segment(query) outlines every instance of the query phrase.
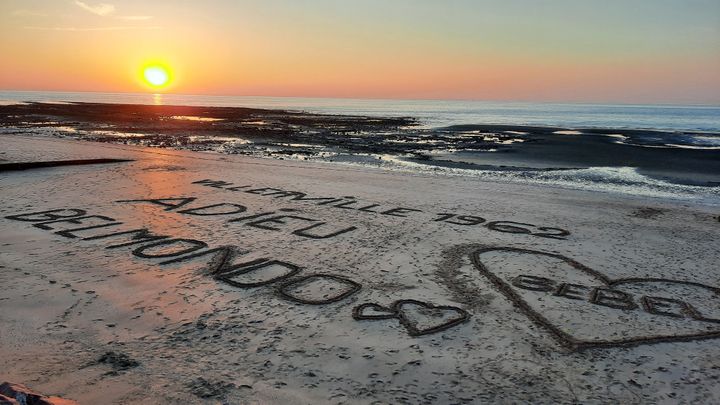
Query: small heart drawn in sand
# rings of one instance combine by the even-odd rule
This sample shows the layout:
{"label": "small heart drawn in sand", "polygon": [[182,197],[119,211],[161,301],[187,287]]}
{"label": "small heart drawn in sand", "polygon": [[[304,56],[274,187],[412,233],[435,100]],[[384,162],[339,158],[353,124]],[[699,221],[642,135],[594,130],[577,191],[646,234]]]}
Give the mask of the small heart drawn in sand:
{"label": "small heart drawn in sand", "polygon": [[468,312],[460,308],[452,306],[437,306],[429,303],[411,299],[395,301],[389,308],[375,303],[365,303],[353,308],[353,318],[357,320],[367,320],[398,319],[411,336],[427,335],[449,329],[468,320],[470,316]]}
{"label": "small heart drawn in sand", "polygon": [[468,320],[469,316],[468,312],[460,308],[451,306],[438,306],[415,300],[410,299],[397,301],[392,305],[399,316],[400,321],[412,336],[417,336],[435,333],[452,327]]}

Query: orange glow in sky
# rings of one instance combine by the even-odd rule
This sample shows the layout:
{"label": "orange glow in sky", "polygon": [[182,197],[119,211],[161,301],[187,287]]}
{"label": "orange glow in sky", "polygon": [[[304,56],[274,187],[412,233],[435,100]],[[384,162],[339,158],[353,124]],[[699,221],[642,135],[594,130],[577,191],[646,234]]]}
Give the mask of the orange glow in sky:
{"label": "orange glow in sky", "polygon": [[[43,90],[125,92],[320,97],[456,99],[592,102],[720,104],[720,3],[712,0],[612,0],[593,2],[565,0],[542,2],[531,0],[378,1],[290,0],[234,0],[153,2],[126,0],[122,2],[102,1],[3,0],[0,4],[0,90]],[[152,61],[161,61],[159,70],[146,70]]]}

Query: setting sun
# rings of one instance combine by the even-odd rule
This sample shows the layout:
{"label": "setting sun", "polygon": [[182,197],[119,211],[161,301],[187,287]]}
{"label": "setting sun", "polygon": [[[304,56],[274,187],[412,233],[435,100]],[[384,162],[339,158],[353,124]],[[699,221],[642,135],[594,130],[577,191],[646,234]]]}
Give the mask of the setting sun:
{"label": "setting sun", "polygon": [[153,88],[158,89],[165,87],[170,83],[171,77],[169,69],[166,67],[158,65],[153,65],[151,66],[146,66],[143,70],[143,78],[146,83]]}

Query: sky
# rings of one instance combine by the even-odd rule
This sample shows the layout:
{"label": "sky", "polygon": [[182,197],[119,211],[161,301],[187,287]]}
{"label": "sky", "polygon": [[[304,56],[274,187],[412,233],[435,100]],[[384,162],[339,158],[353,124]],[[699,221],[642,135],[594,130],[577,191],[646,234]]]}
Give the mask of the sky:
{"label": "sky", "polygon": [[720,0],[247,0],[85,0],[0,0],[0,90],[135,92],[155,91],[141,80],[141,67],[155,61],[171,68],[173,80],[164,92],[186,94],[417,99],[451,99],[621,103],[720,104]]}

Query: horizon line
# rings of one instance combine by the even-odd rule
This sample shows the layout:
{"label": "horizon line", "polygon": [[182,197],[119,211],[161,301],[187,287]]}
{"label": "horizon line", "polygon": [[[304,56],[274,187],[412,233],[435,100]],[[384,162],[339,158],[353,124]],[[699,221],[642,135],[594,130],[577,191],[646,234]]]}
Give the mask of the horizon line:
{"label": "horizon line", "polygon": [[690,102],[686,103],[680,102],[649,102],[591,101],[568,101],[546,100],[502,99],[449,98],[409,98],[375,97],[329,96],[288,96],[266,95],[218,94],[180,93],[171,93],[134,91],[101,91],[79,90],[36,90],[0,89],[0,93],[4,92],[49,93],[78,93],[111,94],[145,95],[206,97],[236,97],[259,98],[311,99],[366,100],[371,101],[375,100],[382,101],[441,101],[464,102],[510,103],[585,105],[612,105],[635,106],[676,106],[699,107],[709,107],[720,108],[720,100],[714,103]]}

